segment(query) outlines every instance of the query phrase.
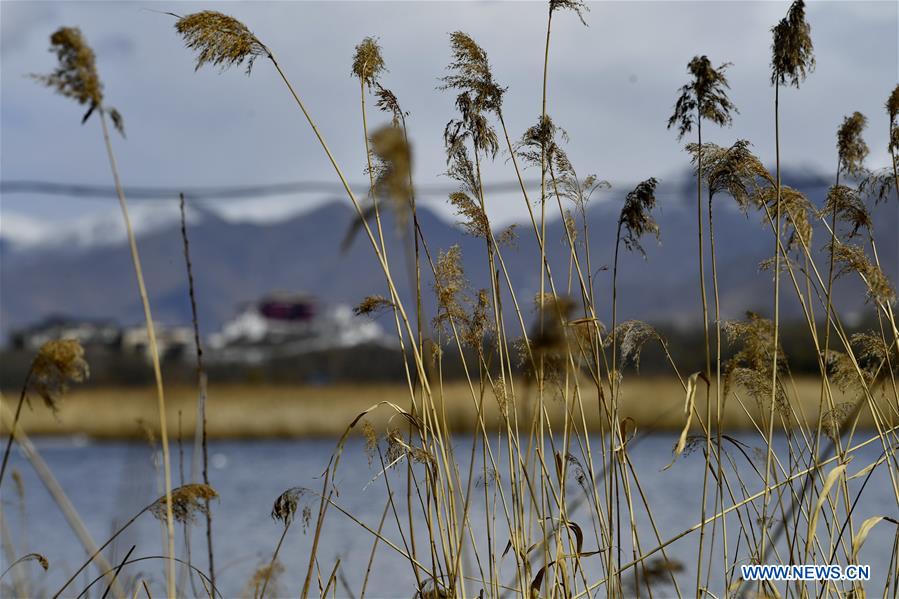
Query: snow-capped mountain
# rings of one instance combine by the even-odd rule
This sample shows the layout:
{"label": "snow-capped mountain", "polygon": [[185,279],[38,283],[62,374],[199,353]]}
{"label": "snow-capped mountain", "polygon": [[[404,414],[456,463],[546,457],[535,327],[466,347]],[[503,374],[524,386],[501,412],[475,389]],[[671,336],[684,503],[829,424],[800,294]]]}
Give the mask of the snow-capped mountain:
{"label": "snow-capped mountain", "polygon": [[[61,249],[76,251],[101,246],[108,246],[123,243],[126,239],[126,232],[121,213],[117,205],[110,203],[110,209],[103,212],[87,215],[61,223],[47,221],[9,209],[4,209],[0,215],[0,239],[8,250],[20,252],[51,251]],[[129,215],[136,235],[143,236],[180,224],[180,208],[174,201],[156,204],[136,204],[129,207]],[[188,206],[186,213],[190,225],[197,225],[211,213]]]}

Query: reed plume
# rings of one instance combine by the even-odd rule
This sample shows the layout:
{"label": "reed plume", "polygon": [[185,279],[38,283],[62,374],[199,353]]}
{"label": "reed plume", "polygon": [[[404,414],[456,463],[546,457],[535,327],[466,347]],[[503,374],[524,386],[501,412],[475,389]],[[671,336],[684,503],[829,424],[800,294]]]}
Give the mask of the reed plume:
{"label": "reed plume", "polygon": [[771,30],[773,38],[772,47],[771,76],[771,85],[779,86],[788,84],[797,88],[814,69],[816,64],[813,45],[810,34],[811,28],[805,17],[805,2],[801,0],[795,0],[791,5],[786,16]]}
{"label": "reed plume", "polygon": [[898,84],[891,93],[886,102],[885,107],[887,111],[891,125],[895,126],[897,117],[899,114],[899,84]]}
{"label": "reed plume", "polygon": [[837,149],[842,172],[852,177],[857,177],[865,172],[863,162],[869,153],[869,149],[862,136],[863,131],[867,125],[867,118],[857,110],[851,115],[845,117],[837,132]]}
{"label": "reed plume", "polygon": [[885,105],[889,117],[890,131],[888,149],[894,154],[899,151],[899,122],[897,122],[897,116],[899,116],[899,85],[897,85],[891,93]]}
{"label": "reed plume", "polygon": [[67,392],[69,384],[73,382],[80,383],[87,379],[90,371],[88,363],[84,360],[84,349],[76,339],[62,339],[45,343],[39,350],[31,365],[28,384],[29,391],[38,394],[49,408],[56,411],[59,398]]}
{"label": "reed plume", "polygon": [[368,87],[372,87],[376,85],[380,74],[386,70],[385,63],[381,54],[381,50],[375,38],[371,37],[365,37],[355,48],[351,70],[351,74],[359,79],[361,83]]}
{"label": "reed plume", "polygon": [[870,230],[873,225],[869,211],[862,201],[858,191],[844,185],[834,185],[829,189],[821,215],[824,216],[829,215],[834,216],[836,221],[842,222],[850,228],[845,238],[850,239],[858,234],[859,230],[863,227]]}
{"label": "reed plume", "polygon": [[[782,230],[791,230],[785,249],[790,250],[796,248],[810,248],[813,230],[809,217],[817,212],[806,196],[799,191],[789,186],[781,185],[780,192],[781,211],[786,215]],[[764,188],[759,197],[762,203],[767,205],[769,214],[773,214],[776,210],[777,194],[777,188]]]}
{"label": "reed plume", "polygon": [[567,155],[561,145],[569,140],[569,136],[563,128],[556,125],[550,116],[544,116],[539,118],[537,123],[526,130],[515,146],[515,151],[524,162],[534,166],[541,166],[547,173],[555,164],[568,163]]}
{"label": "reed plume", "polygon": [[891,166],[869,172],[862,178],[858,188],[859,193],[873,198],[876,204],[886,201],[892,194],[899,198],[899,123],[896,118],[899,114],[899,84],[889,96],[885,106],[888,117],[888,139],[887,150],[890,156]]}
{"label": "reed plume", "polygon": [[[899,199],[899,122],[896,121],[899,116],[899,83],[891,93],[885,105],[889,119],[889,135],[888,150],[890,154],[892,164],[894,191],[895,189],[897,199]],[[884,195],[878,198],[883,199]]]}
{"label": "reed plume", "polygon": [[392,126],[397,127],[404,128],[403,124],[405,120],[405,117],[409,116],[409,112],[403,110],[400,105],[397,97],[392,91],[376,83],[375,86],[375,94],[377,98],[376,106],[382,111],[390,114],[392,119]]}
{"label": "reed plume", "polygon": [[357,315],[369,315],[377,313],[387,309],[392,309],[394,305],[391,301],[381,295],[372,295],[364,298],[354,309],[354,313]]}
{"label": "reed plume", "polygon": [[702,176],[706,179],[710,199],[720,193],[725,193],[734,199],[742,212],[747,212],[750,207],[759,207],[764,190],[774,183],[774,179],[756,156],[750,151],[751,142],[742,138],[728,148],[722,148],[714,144],[704,144],[701,150],[698,144],[688,144],[687,151],[692,154],[693,165],[703,164]]}
{"label": "reed plume", "polygon": [[621,368],[625,367],[629,363],[633,364],[634,368],[639,371],[642,351],[646,343],[656,340],[664,345],[664,341],[656,329],[647,323],[636,320],[624,321],[617,326],[613,338],[620,339]]}
{"label": "reed plume", "polygon": [[[178,522],[185,523],[191,523],[197,513],[207,513],[209,501],[218,497],[218,493],[209,485],[201,483],[194,483],[181,486],[172,491],[171,496],[173,515]],[[151,505],[149,510],[156,519],[164,521],[166,517],[166,507],[167,501],[164,495]]]}
{"label": "reed plume", "polygon": [[243,23],[232,17],[215,11],[203,11],[180,18],[176,24],[176,30],[182,37],[187,47],[197,53],[195,70],[207,64],[218,67],[223,71],[234,66],[240,66],[246,63],[245,72],[249,75],[256,59],[261,56],[270,56],[268,49]]}
{"label": "reed plume", "polygon": [[461,250],[458,245],[454,245],[445,251],[441,251],[436,262],[434,280],[435,291],[437,296],[438,310],[434,323],[437,328],[448,325],[451,320],[465,321],[467,312],[463,306],[467,301],[467,296],[469,285],[465,277],[461,259]]}
{"label": "reed plume", "polygon": [[[725,365],[724,389],[726,394],[733,382],[743,385],[760,401],[770,398],[772,381],[777,379],[771,375],[771,370],[775,365],[780,373],[785,373],[787,369],[786,357],[782,348],[778,343],[776,353],[778,360],[774,361],[774,322],[764,318],[753,312],[747,312],[746,320],[725,323],[724,330],[731,344],[739,348]],[[778,382],[777,393],[780,405],[784,405],[786,395]]]}
{"label": "reed plume", "polygon": [[255,599],[261,599],[264,595],[264,589],[271,586],[272,592],[275,596],[284,596],[284,591],[282,587],[279,583],[279,579],[285,570],[284,566],[279,562],[260,565],[253,573],[246,585],[244,591],[244,596],[251,596]]}
{"label": "reed plume", "polygon": [[28,399],[29,392],[40,396],[48,408],[56,412],[58,408],[58,401],[68,390],[70,382],[83,382],[89,375],[89,366],[84,357],[84,350],[78,341],[73,339],[63,339],[48,342],[41,346],[32,362],[26,375],[14,415],[0,467],[0,486],[3,480],[15,435],[14,433],[19,421],[23,405]]}
{"label": "reed plume", "polygon": [[587,24],[584,17],[584,13],[589,12],[590,8],[583,0],[549,0],[549,10],[551,14],[557,11],[570,11],[574,13],[585,27]]}
{"label": "reed plume", "polygon": [[466,192],[458,191],[450,194],[449,199],[450,204],[454,207],[457,214],[461,219],[459,223],[468,234],[477,237],[486,239],[489,234],[489,222],[486,214],[476,202]]}
{"label": "reed plume", "polygon": [[370,135],[371,151],[375,159],[374,170],[374,193],[390,200],[402,226],[410,215],[413,192],[411,181],[412,166],[412,152],[403,130],[398,127],[390,125],[378,129]]}
{"label": "reed plume", "polygon": [[677,127],[679,140],[692,131],[694,126],[701,127],[701,121],[706,120],[721,127],[732,124],[734,114],[740,113],[727,95],[729,84],[725,73],[732,63],[722,63],[715,69],[708,57],[703,55],[694,57],[688,64],[687,70],[692,80],[680,88],[674,111],[668,122],[668,128]]}
{"label": "reed plume", "polygon": [[51,51],[56,53],[58,65],[50,75],[32,75],[32,77],[64,96],[73,99],[82,105],[87,104],[90,111],[85,115],[85,121],[90,112],[103,105],[103,87],[97,72],[95,54],[85,40],[79,28],[62,27],[50,36]]}
{"label": "reed plume", "polygon": [[480,111],[493,112],[496,116],[500,115],[504,95],[507,89],[497,84],[494,79],[487,54],[470,36],[460,31],[455,31],[450,36],[452,60],[447,68],[451,73],[441,78],[442,83],[440,89],[457,91],[472,98],[474,106]]}
{"label": "reed plume", "polygon": [[452,157],[469,139],[473,145],[475,153],[494,158],[499,150],[499,142],[495,128],[490,124],[485,113],[485,106],[481,105],[477,97],[470,92],[466,91],[459,94],[456,99],[455,104],[460,116],[459,118],[450,120],[445,127],[444,134],[444,140],[448,156]]}
{"label": "reed plume", "polygon": [[841,267],[834,273],[836,277],[847,274],[856,273],[864,277],[868,290],[868,297],[883,305],[893,304],[896,300],[896,294],[889,280],[880,268],[868,259],[862,247],[848,243],[834,242],[828,249],[833,253],[834,259]]}

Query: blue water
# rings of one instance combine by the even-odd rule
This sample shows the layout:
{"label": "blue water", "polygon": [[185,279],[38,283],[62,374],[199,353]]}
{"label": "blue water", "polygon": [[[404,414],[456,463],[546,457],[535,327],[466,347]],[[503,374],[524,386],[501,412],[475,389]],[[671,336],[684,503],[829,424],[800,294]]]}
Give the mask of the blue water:
{"label": "blue water", "polygon": [[[244,597],[247,583],[257,566],[267,563],[284,527],[269,516],[274,499],[288,487],[301,486],[320,490],[322,473],[334,448],[334,440],[217,441],[210,444],[210,480],[221,496],[213,504],[217,583],[224,597]],[[82,439],[38,439],[37,446],[97,542],[103,542],[117,526],[161,494],[155,452],[144,442],[92,442]],[[8,472],[2,488],[3,515],[18,556],[34,550],[48,557],[51,567],[47,574],[31,563],[16,570],[31,577],[31,596],[49,596],[87,557],[65,520],[25,458],[15,450],[9,467],[21,473],[26,497],[23,505]],[[667,539],[698,522],[703,469],[701,450],[682,457],[670,470],[662,470],[670,461],[674,436],[654,433],[633,444],[629,452],[662,539]],[[326,581],[337,558],[342,562],[337,597],[359,596],[374,537],[337,510],[330,509],[319,551],[321,577]],[[372,528],[377,528],[386,500],[383,477],[368,485],[380,468],[370,466],[361,437],[349,439],[336,479],[339,490],[338,503]],[[369,597],[413,597],[417,583],[408,562],[382,543],[376,554],[367,591]],[[280,560],[286,570],[274,588],[279,596],[298,596],[306,571],[312,536],[299,518],[287,533]],[[133,545],[132,558],[163,554],[163,527],[147,513],[121,536],[106,556],[115,565]],[[856,528],[867,516],[898,514],[887,470],[883,465],[874,472],[854,510]],[[869,588],[882,592],[896,528],[884,522],[872,531],[858,561],[872,565],[874,580]],[[668,547],[668,556],[684,564],[677,576],[682,594],[693,595],[698,535],[692,534]],[[156,596],[164,596],[163,562],[149,559],[125,568],[123,580],[145,579]],[[483,480],[479,475],[470,517],[478,545],[486,548]],[[200,515],[191,532],[192,562],[206,571],[205,525]],[[638,506],[635,514],[643,550],[658,544],[644,509]],[[857,452],[849,468],[850,474],[879,458],[882,450],[877,442]],[[584,551],[597,549],[589,516],[582,507],[569,517],[585,529]],[[730,451],[751,493],[759,488],[757,478],[742,453]],[[601,555],[582,559],[588,581],[600,578]],[[454,438],[458,461],[466,466],[471,446],[471,437]],[[402,547],[393,514],[386,519],[383,536]],[[511,555],[500,561],[501,579],[511,583],[516,573]],[[710,589],[719,597],[724,593],[721,567],[713,567]],[[392,472],[390,482],[405,496],[405,467]],[[98,572],[90,568],[69,590],[74,597]],[[494,543],[500,553],[508,538],[501,520],[496,527]],[[729,544],[735,548],[739,521],[728,517]],[[476,576],[477,565],[470,551],[462,562],[466,572]],[[655,598],[675,595],[673,586],[654,586]],[[172,446],[175,483],[179,482],[179,454],[177,445]],[[585,494],[574,481],[567,490],[570,502]],[[622,539],[622,560],[633,559],[630,539]],[[184,471],[190,472],[190,447],[184,447]],[[101,582],[92,589],[91,596],[100,597],[105,587]],[[750,457],[758,440],[744,438]],[[313,517],[318,509],[315,497],[308,498]],[[856,479],[850,488],[854,497],[862,482]],[[469,583],[469,592],[476,594],[481,585]],[[401,498],[399,516],[407,527]],[[821,535],[826,527],[822,519],[818,529]],[[738,547],[745,556],[745,540]],[[183,541],[178,550],[185,557]],[[317,576],[312,583],[317,595]],[[418,535],[420,549],[425,537]],[[204,593],[195,579],[197,592]],[[606,596],[601,588],[595,596]]]}

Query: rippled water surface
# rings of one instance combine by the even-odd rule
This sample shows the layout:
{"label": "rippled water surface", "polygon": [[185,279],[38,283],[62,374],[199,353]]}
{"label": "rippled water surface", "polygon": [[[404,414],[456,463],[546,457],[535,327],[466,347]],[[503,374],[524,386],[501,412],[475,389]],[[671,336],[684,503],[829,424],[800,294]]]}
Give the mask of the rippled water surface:
{"label": "rippled water surface", "polygon": [[[255,568],[267,562],[284,527],[269,516],[273,501],[286,488],[300,486],[321,489],[322,473],[334,448],[334,440],[306,440],[211,442],[210,477],[221,498],[213,503],[215,551],[218,584],[225,597],[242,597]],[[105,540],[116,527],[160,494],[153,450],[143,442],[89,442],[77,439],[38,439],[37,446],[97,542]],[[5,524],[19,556],[31,550],[45,554],[52,566],[46,575],[30,564],[34,596],[51,595],[86,556],[61,513],[22,454],[15,451],[10,466],[21,473],[25,496],[24,506],[19,501],[12,478],[7,475],[2,492]],[[670,470],[662,471],[671,459],[672,435],[653,434],[634,444],[629,451],[644,494],[651,507],[659,537],[666,541],[698,522],[703,469],[702,452],[683,457]],[[372,534],[333,508],[329,513],[319,552],[321,578],[326,581],[338,557],[340,561],[338,596],[359,596],[373,542]],[[338,504],[370,527],[377,528],[385,507],[386,494],[383,477],[368,484],[380,469],[370,465],[361,438],[350,438],[336,478],[339,490]],[[367,597],[413,597],[417,583],[409,564],[390,547],[380,545],[372,567]],[[313,534],[304,530],[301,516],[288,532],[280,555],[284,571],[275,590],[282,596],[298,596],[306,570]],[[117,541],[108,555],[113,565],[134,545],[133,557],[163,554],[163,529],[150,515],[145,515]],[[854,511],[856,527],[870,515],[896,515],[896,506],[885,466],[872,474]],[[509,538],[501,517],[491,531],[486,523],[483,498],[485,490],[493,502],[495,487],[479,475],[474,482],[478,499],[471,507],[472,532],[481,548],[488,547],[488,529],[498,557]],[[896,529],[884,523],[875,528],[864,547],[860,561],[871,564],[876,582],[870,588],[882,590]],[[668,546],[668,557],[684,563],[677,580],[682,593],[693,595],[697,535],[690,535]],[[585,552],[598,547],[582,500],[584,492],[575,481],[568,487],[569,501],[582,504],[570,517],[585,529]],[[163,596],[163,564],[149,559],[130,566],[130,578],[140,576],[156,587],[154,596]],[[744,437],[746,456],[732,448],[731,453],[751,493],[758,489],[758,480],[747,460],[758,442]],[[196,566],[206,570],[205,526],[199,519],[191,532],[191,557]],[[642,507],[636,509],[640,546],[645,550],[658,544],[653,526]],[[879,443],[859,450],[848,471],[859,470],[882,455]],[[177,483],[181,464],[189,480],[191,447],[185,447],[183,458],[174,443],[171,450]],[[729,545],[746,554],[737,519],[727,518]],[[403,546],[393,513],[387,515],[382,534],[399,547]],[[458,461],[467,465],[471,449],[471,437],[454,438]],[[600,556],[583,558],[586,579],[593,581],[600,577]],[[498,563],[503,581],[514,581],[515,569],[509,554]],[[480,564],[472,552],[466,553],[463,565],[466,574],[477,578]],[[405,496],[405,468],[392,473],[389,482]],[[69,589],[76,596],[97,573],[92,569]],[[720,566],[712,568],[711,587],[721,591],[723,577]],[[634,559],[630,539],[622,539],[622,562]],[[659,586],[653,596],[675,596],[673,585]],[[402,525],[407,529],[403,496],[399,503]],[[850,488],[852,498],[861,486],[857,479]],[[102,596],[103,584],[98,584],[92,596]],[[308,506],[316,513],[315,498],[310,496]],[[474,594],[481,587],[472,581],[469,587]],[[501,457],[503,442],[493,450]],[[480,567],[487,569],[482,549]],[[482,470],[479,450],[476,470]],[[419,534],[419,554],[424,540]]]}

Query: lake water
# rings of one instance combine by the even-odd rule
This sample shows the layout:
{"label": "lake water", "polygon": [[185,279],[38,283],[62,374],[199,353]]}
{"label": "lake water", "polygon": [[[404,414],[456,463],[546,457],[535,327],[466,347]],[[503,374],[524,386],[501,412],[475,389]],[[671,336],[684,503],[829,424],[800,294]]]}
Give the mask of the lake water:
{"label": "lake water", "polygon": [[[334,447],[334,440],[266,440],[215,442],[210,443],[210,478],[221,497],[213,503],[217,579],[224,596],[241,597],[255,568],[268,562],[283,527],[269,516],[274,499],[288,487],[303,486],[318,490],[322,483],[320,476]],[[120,524],[159,495],[153,450],[143,442],[91,442],[81,439],[38,439],[35,443],[98,543],[108,538],[116,523]],[[18,556],[32,550],[44,554],[51,563],[50,573],[43,574],[36,565],[29,565],[35,597],[50,594],[86,557],[69,526],[23,455],[15,450],[9,466],[21,473],[25,491],[24,515],[9,471],[1,489],[4,514]],[[670,470],[662,471],[671,458],[673,435],[652,433],[633,444],[630,454],[662,539],[667,539],[698,522],[703,469],[702,452],[682,457]],[[330,509],[319,553],[324,580],[339,556],[343,575],[337,596],[358,596],[372,544],[372,535],[336,510]],[[374,529],[384,509],[386,497],[382,478],[365,488],[378,469],[369,465],[361,437],[350,438],[336,479],[340,492],[338,503]],[[417,583],[407,562],[382,544],[376,556],[367,593],[369,597],[413,597]],[[313,535],[298,522],[288,531],[279,561],[286,567],[277,587],[282,595],[297,597],[305,572]],[[162,554],[162,526],[148,514],[121,536],[108,556],[114,565],[135,544],[134,557]],[[854,510],[856,527],[868,516],[898,514],[886,467],[881,466],[874,472]],[[874,578],[870,588],[882,591],[896,529],[883,522],[873,530],[858,561],[871,564]],[[681,561],[685,567],[677,576],[682,593],[693,596],[698,535],[692,534],[668,547],[669,557]],[[161,561],[145,561],[131,566],[130,576],[142,576],[154,585],[154,596],[163,596],[163,566]],[[205,527],[200,516],[192,531],[192,561],[206,570]],[[848,470],[853,472],[876,460],[883,450],[877,442],[858,451]],[[636,511],[641,546],[645,549],[657,545],[651,526],[642,508]],[[483,500],[475,503],[470,517],[479,544],[485,542]],[[584,508],[569,517],[585,524],[585,551],[597,548]],[[751,493],[758,489],[745,457],[732,450],[734,462],[739,462]],[[599,577],[601,556],[583,558],[588,581]],[[455,437],[458,460],[467,464],[472,438]],[[501,562],[502,580],[514,581],[514,565],[510,555]],[[384,536],[401,545],[395,522],[389,516],[384,527]],[[711,588],[721,597],[722,577],[720,568],[712,568]],[[655,598],[675,595],[673,586],[654,587]],[[495,542],[501,552],[507,541],[500,523]],[[174,479],[178,481],[179,452],[172,444]],[[736,540],[739,522],[732,518],[728,520],[730,539]],[[404,490],[405,468],[390,476]],[[465,565],[467,573],[476,573],[476,565],[469,554]],[[73,596],[86,585],[86,576],[71,588]],[[744,437],[749,455],[759,440]],[[184,470],[190,470],[190,447],[185,447]],[[568,492],[571,498],[583,493],[575,483]],[[632,558],[630,545],[624,548],[624,562]],[[100,597],[104,587],[100,583],[91,596]],[[855,480],[849,490],[856,494],[861,480]],[[475,594],[480,586],[472,584],[469,588]],[[314,514],[318,503],[309,503]],[[596,596],[606,596],[601,588]]]}

